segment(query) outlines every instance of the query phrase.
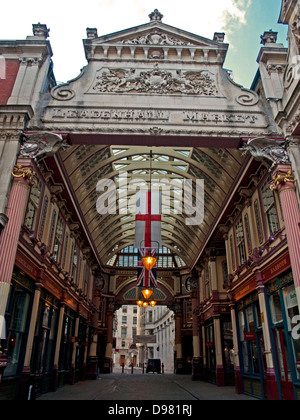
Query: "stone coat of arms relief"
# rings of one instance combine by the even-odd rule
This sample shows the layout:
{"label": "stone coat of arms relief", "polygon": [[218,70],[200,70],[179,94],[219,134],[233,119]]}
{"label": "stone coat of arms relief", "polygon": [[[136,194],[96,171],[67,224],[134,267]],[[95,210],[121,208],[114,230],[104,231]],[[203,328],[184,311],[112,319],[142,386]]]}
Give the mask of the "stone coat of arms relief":
{"label": "stone coat of arms relief", "polygon": [[152,70],[138,69],[115,69],[103,68],[97,72],[91,87],[87,93],[139,93],[162,94],[181,94],[207,96],[213,96],[217,95],[218,91],[213,74],[207,70],[194,71],[166,70],[161,70],[156,63]]}

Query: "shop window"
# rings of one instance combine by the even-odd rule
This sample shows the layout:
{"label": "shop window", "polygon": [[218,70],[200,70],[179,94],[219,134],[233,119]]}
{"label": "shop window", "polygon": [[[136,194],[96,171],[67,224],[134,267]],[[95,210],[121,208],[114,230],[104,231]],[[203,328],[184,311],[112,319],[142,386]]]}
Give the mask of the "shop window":
{"label": "shop window", "polygon": [[235,229],[236,237],[236,241],[238,253],[239,261],[239,265],[243,265],[246,261],[246,254],[245,241],[243,223],[241,218],[237,223]]}
{"label": "shop window", "polygon": [[[275,345],[276,358],[281,381],[291,381],[300,379],[299,373],[296,369],[296,360],[300,358],[300,341],[297,335],[292,334],[293,328],[297,327],[299,311],[298,304],[292,273],[290,270],[289,272],[271,282],[268,286],[270,308],[273,334]],[[284,394],[284,382],[282,388]]]}
{"label": "shop window", "polygon": [[29,230],[33,230],[37,214],[37,210],[39,206],[42,185],[40,180],[38,179],[37,179],[33,186],[32,186],[25,217],[24,224]]}
{"label": "shop window", "polygon": [[233,334],[232,325],[231,321],[223,321],[222,323],[222,327],[223,335],[222,333],[223,341],[224,366],[225,370],[233,370],[234,368],[234,353],[233,338]]}
{"label": "shop window", "polygon": [[7,330],[6,351],[9,362],[4,372],[4,377],[14,376],[18,374],[19,360],[22,349],[24,346],[26,338],[26,325],[28,317],[29,306],[31,298],[31,294],[29,293],[18,284],[13,283],[10,295],[10,300],[6,314],[7,324],[8,329]]}
{"label": "shop window", "polygon": [[279,290],[276,291],[276,292],[272,294],[270,298],[271,310],[273,324],[283,323],[283,318],[281,306]]}
{"label": "shop window", "polygon": [[38,314],[33,349],[31,367],[32,372],[41,373],[46,373],[52,370],[55,351],[56,336],[58,315],[58,309],[44,299],[48,297],[50,301],[53,301],[52,296],[43,290],[41,296]]}
{"label": "shop window", "polygon": [[264,356],[264,350],[261,325],[258,297],[258,293],[253,293],[245,298],[239,305],[238,318],[240,349],[241,364],[243,368],[243,374],[249,375],[251,377],[263,377],[266,370],[266,362]]}
{"label": "shop window", "polygon": [[268,234],[272,234],[278,231],[279,227],[278,217],[275,202],[274,194],[272,190],[270,189],[269,180],[267,180],[264,184],[261,189],[261,193],[263,204],[264,213],[266,218],[268,229]]}

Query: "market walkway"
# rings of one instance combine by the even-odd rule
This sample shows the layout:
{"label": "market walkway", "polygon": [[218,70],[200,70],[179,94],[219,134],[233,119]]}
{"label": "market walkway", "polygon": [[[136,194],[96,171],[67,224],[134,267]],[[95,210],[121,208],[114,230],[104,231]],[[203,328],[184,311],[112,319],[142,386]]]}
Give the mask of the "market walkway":
{"label": "market walkway", "polygon": [[73,385],[66,385],[55,392],[42,395],[38,400],[100,400],[105,401],[110,400],[131,401],[153,400],[157,401],[200,400],[254,400],[256,399],[243,395],[236,395],[234,387],[218,387],[212,384],[200,381],[192,381],[190,375],[159,374],[142,374],[141,370],[135,369],[132,375],[130,369],[125,369],[124,374],[116,368],[114,373],[106,375],[100,375],[97,380],[90,380],[77,383]]}

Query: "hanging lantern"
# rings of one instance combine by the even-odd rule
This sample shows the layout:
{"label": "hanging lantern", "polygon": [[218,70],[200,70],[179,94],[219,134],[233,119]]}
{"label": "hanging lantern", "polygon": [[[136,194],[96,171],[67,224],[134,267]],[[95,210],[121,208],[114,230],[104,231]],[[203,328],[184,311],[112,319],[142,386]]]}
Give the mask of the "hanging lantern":
{"label": "hanging lantern", "polygon": [[136,302],[139,307],[142,307],[143,305],[143,301],[141,300],[139,300]]}
{"label": "hanging lantern", "polygon": [[145,308],[148,306],[148,302],[144,301],[142,306]]}
{"label": "hanging lantern", "polygon": [[141,260],[145,268],[149,271],[153,270],[152,269],[155,265],[158,259],[159,258],[149,255],[148,256],[142,257]]}
{"label": "hanging lantern", "polygon": [[141,292],[144,298],[145,299],[149,299],[153,293],[154,292],[150,289],[146,288],[144,289],[142,289]]}
{"label": "hanging lantern", "polygon": [[153,300],[149,302],[150,306],[153,307],[155,306],[157,302],[154,300]]}

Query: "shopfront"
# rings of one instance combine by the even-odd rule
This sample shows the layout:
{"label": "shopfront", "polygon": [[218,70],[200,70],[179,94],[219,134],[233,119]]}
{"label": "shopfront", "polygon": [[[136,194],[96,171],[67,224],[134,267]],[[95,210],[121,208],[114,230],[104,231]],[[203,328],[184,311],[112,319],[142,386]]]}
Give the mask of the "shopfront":
{"label": "shopfront", "polygon": [[1,349],[7,354],[8,364],[4,371],[1,392],[1,399],[10,399],[16,395],[18,391],[18,384],[22,372],[26,348],[29,325],[35,287],[34,281],[22,271],[15,267],[12,277],[8,302],[5,315],[6,323],[6,340],[1,340]]}
{"label": "shopfront", "polygon": [[243,391],[244,393],[263,399],[265,398],[264,383],[266,372],[266,363],[264,355],[264,343],[261,319],[260,314],[258,294],[256,290],[244,297],[236,303],[237,319],[237,330],[239,346],[240,365],[241,371]]}
{"label": "shopfront", "polygon": [[280,399],[285,400],[300,399],[300,375],[297,369],[297,360],[300,360],[300,339],[297,327],[299,311],[293,279],[292,271],[288,270],[266,284],[268,309],[271,329],[271,339],[276,376],[279,396]]}

